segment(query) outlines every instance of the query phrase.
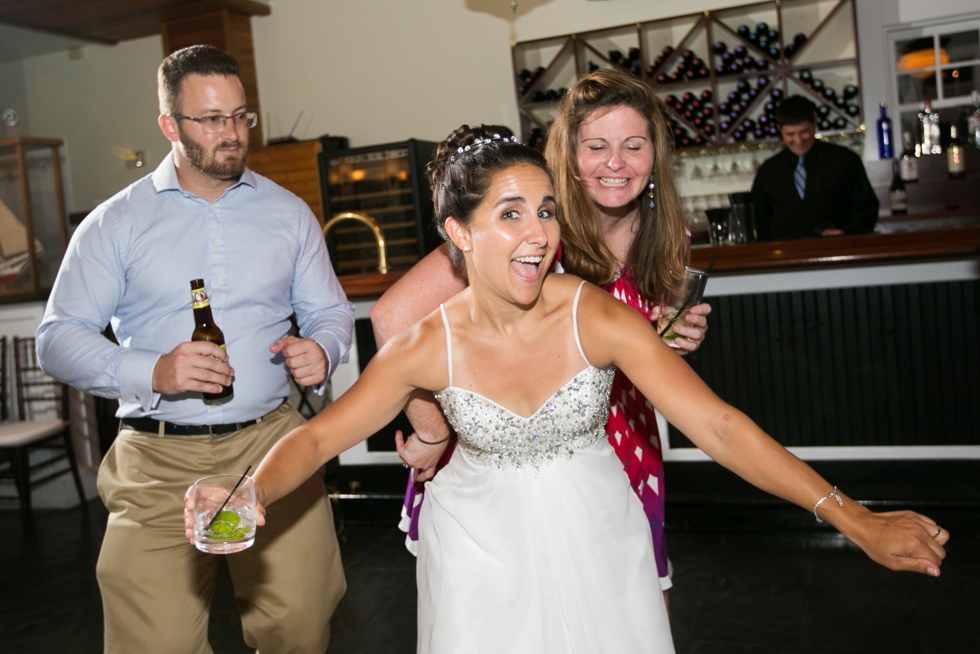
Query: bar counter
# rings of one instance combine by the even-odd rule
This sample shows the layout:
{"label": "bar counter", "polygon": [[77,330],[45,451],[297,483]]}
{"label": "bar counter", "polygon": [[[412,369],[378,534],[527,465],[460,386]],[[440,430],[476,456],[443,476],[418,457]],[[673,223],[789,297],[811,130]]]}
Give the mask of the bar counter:
{"label": "bar counter", "polygon": [[[980,216],[943,214],[932,213],[927,215],[915,215],[900,219],[882,218],[875,233],[856,235],[786,241],[758,242],[720,248],[722,255],[713,269],[713,274],[760,272],[838,266],[960,259],[980,256]],[[406,273],[401,271],[383,274],[346,275],[339,278],[346,293],[352,300],[378,297]],[[716,247],[694,245],[691,255],[691,267],[704,269],[720,249]]]}
{"label": "bar counter", "polygon": [[722,254],[715,265],[713,273],[759,272],[846,265],[875,264],[974,257],[980,255],[980,217],[930,214],[898,220],[885,220],[878,224],[874,233],[785,241],[758,242],[724,247],[696,246],[692,248],[691,267],[704,269],[720,249]]}
{"label": "bar counter", "polygon": [[[875,233],[722,247],[704,296],[713,309],[704,345],[686,360],[718,395],[749,415],[760,426],[801,458],[811,460],[980,459],[980,314],[980,217],[959,212],[945,212],[900,219],[882,218]],[[681,433],[663,424],[665,460],[702,460],[706,458]],[[692,247],[693,267],[705,268],[720,248]]]}

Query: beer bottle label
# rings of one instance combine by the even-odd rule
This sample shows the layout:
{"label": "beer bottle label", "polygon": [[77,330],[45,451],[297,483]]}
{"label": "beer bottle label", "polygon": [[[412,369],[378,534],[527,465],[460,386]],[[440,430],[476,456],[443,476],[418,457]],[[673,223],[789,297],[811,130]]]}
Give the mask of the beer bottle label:
{"label": "beer bottle label", "polygon": [[193,309],[201,309],[209,306],[209,300],[205,288],[191,289],[192,297]]}

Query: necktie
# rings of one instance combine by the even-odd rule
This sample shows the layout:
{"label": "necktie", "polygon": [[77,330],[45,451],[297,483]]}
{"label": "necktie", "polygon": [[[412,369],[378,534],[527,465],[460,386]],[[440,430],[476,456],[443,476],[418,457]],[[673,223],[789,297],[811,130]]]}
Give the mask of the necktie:
{"label": "necktie", "polygon": [[794,172],[794,180],[795,186],[800,198],[804,198],[806,183],[806,171],[804,167],[804,157],[800,156]]}

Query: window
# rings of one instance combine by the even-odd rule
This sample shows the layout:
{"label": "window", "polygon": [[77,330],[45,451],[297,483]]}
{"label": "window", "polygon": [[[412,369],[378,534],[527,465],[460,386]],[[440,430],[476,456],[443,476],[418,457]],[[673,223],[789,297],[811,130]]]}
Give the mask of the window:
{"label": "window", "polygon": [[[944,142],[948,137],[949,125],[965,122],[965,109],[972,106],[971,94],[980,88],[980,14],[955,20],[914,27],[904,26],[891,31],[888,36],[892,85],[892,107],[902,131],[912,134],[913,142],[921,141],[917,118],[926,100],[931,100],[932,108],[939,112]],[[959,127],[963,133],[966,124]]]}

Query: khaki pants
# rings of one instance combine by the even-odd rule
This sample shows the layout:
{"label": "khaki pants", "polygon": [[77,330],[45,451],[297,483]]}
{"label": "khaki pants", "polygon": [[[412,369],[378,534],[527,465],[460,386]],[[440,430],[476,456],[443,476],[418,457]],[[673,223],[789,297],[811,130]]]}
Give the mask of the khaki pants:
{"label": "khaki pants", "polygon": [[[99,492],[110,513],[97,567],[105,614],[105,653],[110,654],[210,654],[208,623],[218,558],[196,550],[186,539],[182,515],[184,494],[197,478],[215,474],[240,474],[250,464],[254,470],[270,448],[282,437],[305,420],[286,403],[257,424],[226,436],[162,436],[126,429],[121,430],[101,466],[98,477]],[[328,646],[330,617],[346,588],[330,505],[319,473],[294,492],[268,508],[266,526],[260,528],[253,548],[226,556],[241,617],[245,642],[265,654],[293,653],[322,654]]]}

